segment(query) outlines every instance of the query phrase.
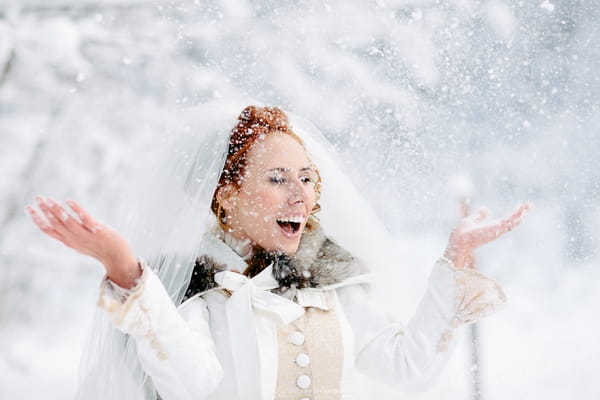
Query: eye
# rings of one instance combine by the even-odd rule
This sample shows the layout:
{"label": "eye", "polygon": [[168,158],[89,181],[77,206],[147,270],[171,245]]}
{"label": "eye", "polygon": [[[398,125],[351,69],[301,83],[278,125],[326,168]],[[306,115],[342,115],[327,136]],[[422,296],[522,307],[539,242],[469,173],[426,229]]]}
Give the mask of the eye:
{"label": "eye", "polygon": [[309,184],[313,186],[316,186],[319,181],[319,177],[318,177],[317,173],[310,169],[303,171],[303,173],[299,176],[300,181],[304,184]]}
{"label": "eye", "polygon": [[279,184],[283,184],[287,182],[287,181],[283,176],[279,175],[274,175],[269,178],[269,181],[272,183]]}

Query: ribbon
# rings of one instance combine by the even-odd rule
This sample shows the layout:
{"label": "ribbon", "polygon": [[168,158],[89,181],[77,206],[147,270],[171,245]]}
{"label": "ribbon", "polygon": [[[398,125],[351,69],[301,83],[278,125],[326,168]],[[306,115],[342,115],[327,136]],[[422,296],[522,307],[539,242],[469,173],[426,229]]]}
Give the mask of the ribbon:
{"label": "ribbon", "polygon": [[238,385],[238,398],[251,399],[261,399],[260,385],[261,379],[256,363],[259,358],[254,314],[254,310],[260,310],[270,317],[278,324],[288,324],[303,315],[304,308],[292,301],[269,291],[279,286],[270,272],[271,268],[267,268],[258,275],[251,279],[241,274],[230,271],[222,271],[214,275],[215,282],[222,288],[228,290],[233,293],[226,303],[226,313],[235,371]]}

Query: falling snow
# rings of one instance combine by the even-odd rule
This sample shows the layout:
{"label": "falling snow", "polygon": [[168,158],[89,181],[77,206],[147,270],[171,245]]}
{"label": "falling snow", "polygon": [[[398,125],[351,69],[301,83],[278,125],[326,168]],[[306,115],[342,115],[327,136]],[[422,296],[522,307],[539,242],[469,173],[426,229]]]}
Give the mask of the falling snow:
{"label": "falling snow", "polygon": [[[481,363],[472,366],[468,354],[469,341],[465,337],[438,382],[427,392],[402,399],[468,399],[473,366],[482,375],[482,399],[600,399],[596,365],[599,358],[597,311],[599,303],[600,173],[597,160],[600,153],[600,3],[589,0],[574,2],[568,0],[408,1],[310,0],[298,2],[267,0],[208,1],[124,0],[99,1],[19,0],[0,4],[0,167],[3,173],[0,197],[0,368],[2,399],[73,398],[77,375],[77,363],[95,303],[102,267],[42,237],[21,210],[38,193],[79,200],[94,214],[124,232],[128,225],[117,213],[133,177],[156,163],[157,151],[171,142],[178,131],[202,129],[202,121],[185,120],[199,104],[218,98],[247,99],[279,106],[311,120],[332,140],[348,172],[396,237],[398,266],[393,270],[378,270],[379,300],[390,313],[408,321],[424,288],[431,264],[443,253],[445,242],[464,202],[475,208],[486,204],[499,218],[523,201],[532,201],[536,208],[517,230],[477,254],[477,267],[501,282],[510,300],[503,311],[481,324]],[[360,398],[390,398],[392,391],[365,381]]]}

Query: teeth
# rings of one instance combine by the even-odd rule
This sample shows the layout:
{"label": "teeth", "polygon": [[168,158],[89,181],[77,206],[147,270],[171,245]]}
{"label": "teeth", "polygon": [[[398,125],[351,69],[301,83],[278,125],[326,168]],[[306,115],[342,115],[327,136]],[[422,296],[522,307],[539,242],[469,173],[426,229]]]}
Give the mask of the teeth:
{"label": "teeth", "polygon": [[305,220],[306,219],[302,216],[294,216],[292,217],[286,217],[278,218],[277,221],[279,222],[286,223],[284,222],[303,223]]}

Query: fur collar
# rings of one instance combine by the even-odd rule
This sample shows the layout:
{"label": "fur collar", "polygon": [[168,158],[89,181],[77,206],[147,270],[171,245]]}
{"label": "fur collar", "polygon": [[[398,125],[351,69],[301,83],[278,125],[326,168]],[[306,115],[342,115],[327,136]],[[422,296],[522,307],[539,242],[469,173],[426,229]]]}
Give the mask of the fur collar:
{"label": "fur collar", "polygon": [[[264,257],[263,265],[273,264],[273,276],[279,283],[281,288],[274,290],[280,293],[290,288],[316,288],[339,283],[354,276],[367,273],[367,269],[347,251],[335,243],[325,235],[323,230],[319,227],[310,231],[305,231],[302,236],[298,251],[292,256],[274,252],[263,252],[253,257]],[[190,282],[184,297],[183,302],[198,293],[202,293],[217,286],[214,280],[214,275],[218,272],[230,269],[236,269],[243,272],[248,265],[214,233],[205,239],[201,256],[197,257]]]}

